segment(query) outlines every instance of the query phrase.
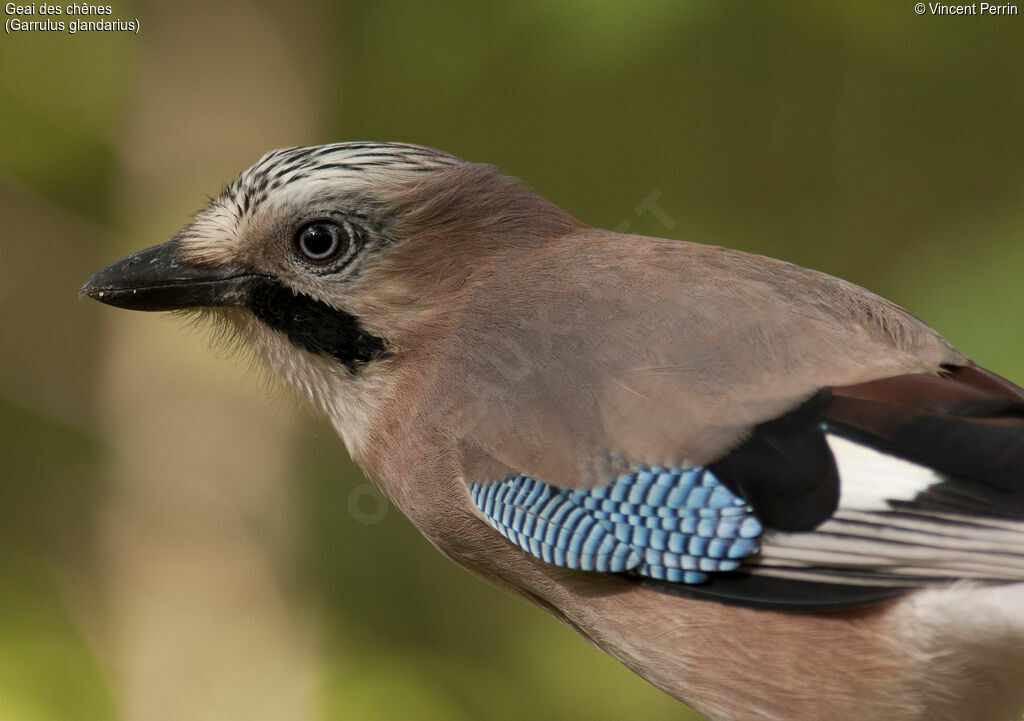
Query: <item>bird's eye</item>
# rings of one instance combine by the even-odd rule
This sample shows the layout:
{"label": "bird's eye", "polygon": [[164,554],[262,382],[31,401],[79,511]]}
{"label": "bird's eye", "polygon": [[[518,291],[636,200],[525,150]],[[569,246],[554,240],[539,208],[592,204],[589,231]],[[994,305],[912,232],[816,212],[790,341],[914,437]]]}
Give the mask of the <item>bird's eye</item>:
{"label": "bird's eye", "polygon": [[348,231],[331,221],[317,221],[305,225],[297,232],[296,243],[298,249],[304,257],[310,260],[320,262],[333,258],[345,249],[349,243]]}

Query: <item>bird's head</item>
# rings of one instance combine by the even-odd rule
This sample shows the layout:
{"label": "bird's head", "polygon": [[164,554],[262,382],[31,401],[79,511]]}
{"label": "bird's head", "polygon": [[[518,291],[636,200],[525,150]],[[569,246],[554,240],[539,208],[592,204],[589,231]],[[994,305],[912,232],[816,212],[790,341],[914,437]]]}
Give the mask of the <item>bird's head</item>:
{"label": "bird's head", "polygon": [[169,242],[129,255],[93,275],[80,293],[114,306],[148,311],[187,310],[210,311],[226,319],[278,376],[330,416],[352,450],[357,451],[374,398],[388,391],[395,368],[411,357],[427,357],[462,303],[506,253],[549,241],[579,223],[492,166],[470,163],[434,149],[411,145],[356,142],[272,151],[246,170]]}

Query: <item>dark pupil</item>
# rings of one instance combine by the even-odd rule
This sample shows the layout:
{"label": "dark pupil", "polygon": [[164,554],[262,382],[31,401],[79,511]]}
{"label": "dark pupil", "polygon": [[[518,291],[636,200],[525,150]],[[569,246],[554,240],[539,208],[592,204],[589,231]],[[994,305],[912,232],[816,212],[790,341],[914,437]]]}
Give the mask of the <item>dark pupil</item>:
{"label": "dark pupil", "polygon": [[327,258],[335,252],[338,246],[337,232],[335,228],[325,223],[318,223],[310,225],[303,229],[300,238],[300,248],[308,258],[321,260]]}

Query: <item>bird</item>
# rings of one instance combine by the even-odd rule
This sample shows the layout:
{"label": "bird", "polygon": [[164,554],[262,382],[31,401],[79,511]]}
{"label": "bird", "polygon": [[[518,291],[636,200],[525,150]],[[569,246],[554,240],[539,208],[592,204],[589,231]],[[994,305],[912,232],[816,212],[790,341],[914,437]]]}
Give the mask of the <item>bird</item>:
{"label": "bird", "polygon": [[283,382],[330,422],[361,469],[440,552],[480,577],[542,608],[654,685],[715,721],[790,721],[1015,719],[1024,707],[1024,389],[983,368],[911,313],[858,285],[787,262],[717,246],[613,232],[589,226],[491,164],[466,161],[440,150],[403,143],[344,142],[275,150],[244,171],[169,241],[129,255],[92,275],[79,294],[124,309],[194,313],[221,321]]}

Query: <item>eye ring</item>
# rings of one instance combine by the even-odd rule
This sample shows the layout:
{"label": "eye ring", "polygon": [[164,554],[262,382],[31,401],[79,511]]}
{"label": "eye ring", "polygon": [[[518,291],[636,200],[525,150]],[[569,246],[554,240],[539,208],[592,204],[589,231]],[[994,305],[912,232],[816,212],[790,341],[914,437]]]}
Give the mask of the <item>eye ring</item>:
{"label": "eye ring", "polygon": [[332,221],[326,220],[318,220],[306,224],[300,228],[295,237],[295,244],[298,251],[306,260],[318,263],[322,263],[334,258],[345,251],[350,246],[350,235],[347,229]]}

